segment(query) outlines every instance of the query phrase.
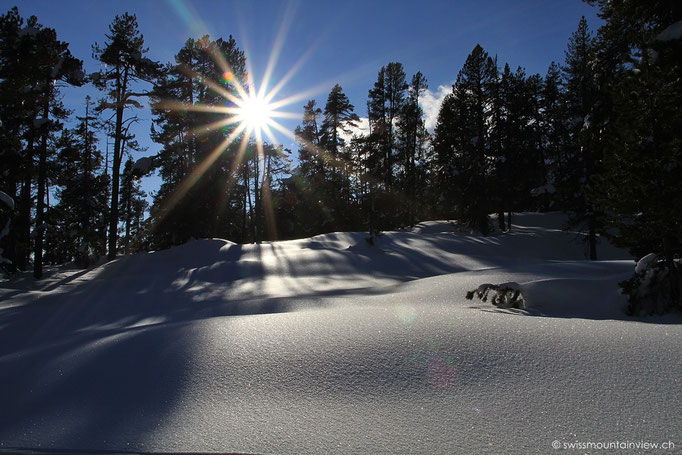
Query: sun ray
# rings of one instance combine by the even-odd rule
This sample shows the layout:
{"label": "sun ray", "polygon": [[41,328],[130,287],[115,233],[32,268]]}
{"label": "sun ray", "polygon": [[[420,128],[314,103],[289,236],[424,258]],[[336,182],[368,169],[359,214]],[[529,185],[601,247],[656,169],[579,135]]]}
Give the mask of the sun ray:
{"label": "sun ray", "polygon": [[290,112],[282,111],[274,111],[274,110],[270,112],[270,117],[273,118],[284,118],[295,119],[299,119],[303,116],[299,113]]}
{"label": "sun ray", "polygon": [[328,90],[330,86],[328,83],[323,83],[315,86],[309,89],[300,92],[283,99],[270,103],[270,105],[273,110],[301,101],[305,100],[312,96],[318,95],[326,90]]}
{"label": "sun ray", "polygon": [[318,37],[317,41],[310,46],[296,62],[286,74],[280,80],[264,97],[265,101],[270,102],[291,79],[300,70],[303,65],[313,54],[321,44],[322,40]]}
{"label": "sun ray", "polygon": [[239,119],[238,116],[232,116],[212,123],[196,127],[192,130],[196,135],[200,136],[232,124],[239,123]]}
{"label": "sun ray", "polygon": [[262,130],[263,129],[259,128],[254,130],[256,146],[259,162],[262,157],[263,157],[264,153],[262,137]]}
{"label": "sun ray", "polygon": [[169,199],[165,206],[165,212],[170,211],[186,194],[196,183],[217,159],[227,148],[242,132],[247,125],[241,124],[220,144],[187,176]]}
{"label": "sun ray", "polygon": [[239,104],[239,102],[243,99],[231,93],[218,83],[215,82],[204,76],[198,72],[184,65],[181,65],[180,70],[188,77],[199,80],[201,84],[202,84],[213,91],[217,94],[221,96],[235,104]]}
{"label": "sun ray", "polygon": [[247,50],[246,69],[247,71],[245,85],[246,83],[246,88],[245,92],[246,92],[242,99],[246,99],[255,96],[255,90],[254,88],[255,84],[253,76],[253,69],[250,58],[248,58],[248,52]]}
{"label": "sun ray", "polygon": [[181,0],[168,0],[168,2],[177,15],[186,25],[193,32],[191,33],[195,36],[211,35],[210,31],[194,7],[190,2]]}
{"label": "sun ray", "polygon": [[240,98],[244,99],[247,95],[242,83],[227,62],[225,58],[216,46],[210,51],[210,55],[223,72],[224,79],[229,79],[230,82],[232,82]]}
{"label": "sun ray", "polygon": [[[267,122],[269,126],[271,126],[279,131],[283,134],[292,139],[296,140],[299,138],[296,136],[291,132],[274,119],[269,119],[269,121]],[[312,147],[318,147],[316,146],[312,145],[314,146]]]}
{"label": "sun ray", "polygon": [[324,161],[328,163],[335,163],[336,158],[332,157],[330,153],[323,148],[316,145],[297,136],[283,126],[278,122],[272,119],[268,120],[268,125],[274,128],[286,136],[293,140],[301,143],[311,150],[315,152]]}
{"label": "sun ray", "polygon": [[277,240],[277,230],[276,223],[269,185],[263,187],[263,210],[268,238],[273,240]]}
{"label": "sun ray", "polygon": [[242,138],[236,157],[232,164],[230,171],[232,173],[236,172],[238,166],[243,162],[246,151],[251,134],[250,128],[249,130],[248,126]]}
{"label": "sun ray", "polygon": [[205,112],[219,114],[230,114],[232,108],[224,106],[219,106],[200,104],[191,104],[183,102],[171,100],[160,100],[152,105],[153,108],[177,111],[184,111]]}
{"label": "sun ray", "polygon": [[216,201],[215,212],[218,213],[223,204],[227,199],[229,194],[233,187],[237,184],[238,178],[235,174],[238,167],[242,162],[250,136],[250,132],[247,127],[244,135],[243,133],[236,155],[232,161],[229,172],[221,193]]}
{"label": "sun ray", "polygon": [[264,98],[266,94],[268,83],[281,52],[282,47],[285,41],[287,31],[289,30],[293,17],[294,8],[292,3],[289,3],[285,12],[272,48],[258,93],[258,98]]}
{"label": "sun ray", "polygon": [[262,128],[263,133],[270,142],[273,145],[277,143],[277,140],[270,129],[270,127],[266,123]]}
{"label": "sun ray", "polygon": [[227,100],[235,104],[239,105],[243,100],[243,98],[236,96],[228,91],[219,84],[210,80],[203,81],[207,87],[212,90],[216,93],[222,96]]}
{"label": "sun ray", "polygon": [[343,83],[355,80],[372,72],[376,66],[376,62],[370,62],[347,71],[336,77],[329,79],[310,88],[274,102],[270,103],[271,108],[274,110],[297,102],[306,100],[312,97],[329,90],[335,83]]}
{"label": "sun ray", "polygon": [[259,128],[255,133],[257,155],[255,158],[257,162],[257,167],[260,167],[262,161],[262,168],[260,168],[260,186],[262,197],[262,207],[267,234],[269,238],[276,238],[276,226],[269,185],[266,179],[267,177],[266,168],[267,159],[265,155],[263,139],[262,138],[262,134],[266,131],[265,128]]}
{"label": "sun ray", "polygon": [[309,149],[315,152],[323,161],[331,166],[339,168],[339,163],[351,164],[350,161],[332,155],[323,148],[318,146],[295,135],[273,119],[269,119],[268,124],[286,136],[304,145]]}
{"label": "sun ray", "polygon": [[292,67],[269,92],[264,95],[264,99],[268,102],[272,100],[286,84],[298,71],[302,66],[308,59],[312,54],[313,48],[310,48],[305,54],[298,59],[298,60]]}
{"label": "sun ray", "polygon": [[[241,141],[230,162],[230,172],[226,179],[224,191],[228,192],[240,179],[235,173],[245,159],[249,144],[253,144],[255,149],[254,163],[259,169],[258,181],[261,191],[264,224],[260,229],[267,229],[269,238],[276,234],[273,204],[268,184],[270,176],[266,172],[268,158],[265,154],[265,139],[273,146],[278,143],[275,131],[289,138],[300,141],[296,136],[275,119],[299,119],[301,114],[285,111],[280,108],[328,89],[331,83],[327,82],[280,100],[273,100],[289,80],[297,73],[315,49],[313,45],[282,78],[270,88],[274,69],[281,54],[286,35],[291,22],[292,11],[290,7],[281,24],[260,85],[256,84],[250,58],[246,59],[246,71],[243,75],[244,80],[239,80],[217,46],[206,46],[204,50],[210,54],[219,69],[223,71],[223,77],[217,82],[190,68],[182,67],[182,72],[225,100],[225,105],[214,106],[199,104],[191,104],[175,101],[160,101],[154,106],[160,109],[201,112],[223,115],[224,117],[193,129],[194,134],[202,135],[229,125],[238,124],[229,136],[193,169],[169,198],[164,206],[166,213],[179,203],[231,144],[241,135]],[[305,144],[325,161],[335,165],[339,165],[339,160],[320,147],[310,144]],[[247,57],[249,48],[244,47]]]}

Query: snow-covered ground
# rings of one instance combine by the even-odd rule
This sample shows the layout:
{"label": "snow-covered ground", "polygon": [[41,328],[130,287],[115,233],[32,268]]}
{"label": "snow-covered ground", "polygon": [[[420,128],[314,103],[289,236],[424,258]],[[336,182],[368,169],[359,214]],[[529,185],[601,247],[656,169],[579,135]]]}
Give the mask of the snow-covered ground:
{"label": "snow-covered ground", "polygon": [[[626,253],[603,243],[598,250],[603,261],[587,262],[579,235],[563,231],[561,214],[517,214],[512,232],[486,237],[460,234],[448,222],[426,222],[402,231],[385,233],[370,246],[364,233],[333,233],[300,240],[240,246],[223,240],[199,240],[165,251],[123,257],[89,271],[55,269],[40,284],[25,276],[0,283],[0,447],[28,447],[149,451],[232,451],[268,453],[552,453],[552,442],[675,442],[676,450],[646,452],[674,453],[682,448],[682,319],[674,315],[636,319],[625,316],[617,282],[632,274],[635,263]],[[504,310],[464,296],[482,283],[519,282],[528,307],[524,310]],[[577,453],[596,453],[600,450],[567,450]]]}

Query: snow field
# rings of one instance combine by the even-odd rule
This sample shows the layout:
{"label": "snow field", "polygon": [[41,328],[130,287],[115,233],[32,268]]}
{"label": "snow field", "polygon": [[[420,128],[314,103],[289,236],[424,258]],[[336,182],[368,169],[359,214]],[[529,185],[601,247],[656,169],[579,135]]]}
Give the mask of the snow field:
{"label": "snow field", "polygon": [[[616,283],[632,274],[636,263],[625,253],[602,243],[599,253],[608,261],[587,262],[575,234],[561,231],[563,220],[560,214],[516,214],[513,232],[487,238],[458,234],[448,222],[425,222],[407,230],[385,233],[370,247],[364,233],[333,233],[306,239],[259,245],[238,245],[222,240],[198,240],[170,250],[124,257],[86,272],[59,269],[42,284],[23,278],[0,283],[0,447],[28,447],[153,451],[230,451],[273,453],[552,453],[551,442],[628,440],[673,441],[682,446],[681,428],[682,326],[677,316],[631,319],[622,312],[623,300]],[[527,310],[504,310],[464,296],[482,283],[518,282],[527,303]]]}

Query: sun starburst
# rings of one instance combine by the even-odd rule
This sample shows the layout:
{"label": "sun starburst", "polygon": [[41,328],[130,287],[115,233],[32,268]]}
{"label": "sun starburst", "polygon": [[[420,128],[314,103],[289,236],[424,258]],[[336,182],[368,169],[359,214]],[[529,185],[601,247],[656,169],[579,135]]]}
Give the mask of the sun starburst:
{"label": "sun starburst", "polygon": [[239,107],[235,109],[236,120],[241,123],[246,125],[250,129],[257,132],[261,130],[269,124],[272,120],[272,116],[276,114],[269,103],[263,97],[250,93],[245,99],[241,99],[239,103]]}
{"label": "sun starburst", "polygon": [[[198,137],[221,130],[227,135],[222,142],[202,159],[182,181],[167,201],[161,213],[168,213],[202,177],[221,155],[227,151],[233,143],[238,143],[230,172],[234,173],[239,165],[248,159],[256,159],[256,166],[265,165],[265,140],[274,145],[279,142],[273,132],[295,141],[302,141],[300,137],[277,121],[277,119],[301,119],[301,113],[284,112],[280,109],[321,92],[332,83],[327,82],[301,92],[278,98],[286,83],[290,81],[312,54],[314,45],[276,82],[272,76],[284,42],[287,30],[293,19],[293,10],[288,8],[275,41],[260,84],[256,84],[251,61],[247,58],[245,71],[234,71],[225,57],[216,46],[206,46],[205,51],[209,53],[220,71],[218,79],[213,79],[185,65],[179,68],[186,76],[198,82],[208,90],[224,98],[222,103],[206,104],[168,99],[157,101],[155,108],[181,112],[198,112],[216,115],[206,124],[193,126],[189,136]],[[307,147],[315,151],[324,159],[329,159],[327,152],[317,145],[306,143]],[[268,194],[262,194],[266,212],[272,212]],[[253,158],[248,158],[247,149],[251,144],[255,145]],[[265,213],[265,218],[274,224],[274,213]],[[228,177],[227,182],[233,183],[234,179]]]}

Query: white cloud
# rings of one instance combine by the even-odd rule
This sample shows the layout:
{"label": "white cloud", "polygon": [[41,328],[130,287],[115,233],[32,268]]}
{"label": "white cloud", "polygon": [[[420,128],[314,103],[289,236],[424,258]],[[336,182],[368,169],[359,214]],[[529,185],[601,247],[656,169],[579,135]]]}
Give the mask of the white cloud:
{"label": "white cloud", "polygon": [[369,134],[369,121],[368,117],[360,117],[359,122],[356,122],[357,126],[353,128],[353,127],[350,128],[351,132],[349,134],[339,131],[340,137],[345,140],[346,144],[350,144],[350,140],[352,139],[353,135],[361,136]]}
{"label": "white cloud", "polygon": [[452,85],[439,85],[435,92],[428,89],[420,96],[420,105],[424,113],[425,126],[429,132],[433,132],[437,122],[437,120],[441,105],[446,95],[452,92]]}
{"label": "white cloud", "polygon": [[[421,94],[420,99],[420,105],[424,113],[425,126],[429,132],[433,132],[436,125],[441,105],[444,99],[452,90],[452,85],[439,85],[435,91],[428,89]],[[353,135],[361,136],[369,134],[369,121],[368,117],[361,117],[355,128],[351,128],[351,134],[341,132],[340,136],[349,144]]]}

